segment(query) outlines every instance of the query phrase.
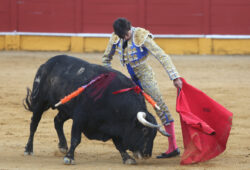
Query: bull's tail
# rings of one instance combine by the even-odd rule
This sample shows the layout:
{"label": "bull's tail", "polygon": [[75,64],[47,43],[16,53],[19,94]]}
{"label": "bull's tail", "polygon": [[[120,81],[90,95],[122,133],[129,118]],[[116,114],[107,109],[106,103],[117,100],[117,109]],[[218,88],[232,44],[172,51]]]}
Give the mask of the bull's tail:
{"label": "bull's tail", "polygon": [[37,106],[36,106],[39,102],[39,93],[40,82],[43,81],[43,77],[44,77],[42,73],[44,73],[44,65],[42,65],[38,70],[35,77],[33,84],[33,86],[32,90],[29,88],[27,88],[27,93],[26,97],[23,101],[23,105],[25,109],[29,111],[34,112],[34,111]]}
{"label": "bull's tail", "polygon": [[30,88],[27,88],[27,93],[26,97],[23,101],[23,105],[26,110],[33,112],[38,99],[38,95],[39,91],[38,83],[34,82],[32,92]]}
{"label": "bull's tail", "polygon": [[27,93],[26,97],[23,101],[23,105],[25,109],[32,112],[33,108],[32,110],[31,99],[31,92],[30,88],[27,88]]}

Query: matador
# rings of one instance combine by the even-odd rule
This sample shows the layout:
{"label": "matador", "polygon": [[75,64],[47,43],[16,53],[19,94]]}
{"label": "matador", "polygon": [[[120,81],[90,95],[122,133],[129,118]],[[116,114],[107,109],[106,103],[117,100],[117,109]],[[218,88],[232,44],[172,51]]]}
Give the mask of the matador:
{"label": "matador", "polygon": [[170,137],[168,137],[169,145],[168,150],[157,157],[158,158],[167,158],[176,156],[180,154],[180,152],[176,143],[176,139],[174,129],[174,121],[167,106],[164,101],[159,89],[154,73],[147,61],[149,54],[151,54],[161,63],[168,75],[171,81],[172,79],[174,84],[178,88],[182,88],[182,82],[180,76],[169,55],[166,54],[155,42],[151,33],[147,30],[143,28],[137,27],[132,27],[130,23],[127,19],[123,18],[118,18],[113,24],[114,31],[112,34],[107,47],[104,53],[103,58],[103,65],[107,67],[111,67],[111,61],[115,53],[118,52],[120,59],[121,64],[126,67],[132,79],[135,83],[155,100],[157,104],[160,108],[160,110],[156,110],[157,114],[165,128],[166,132],[170,134]]}

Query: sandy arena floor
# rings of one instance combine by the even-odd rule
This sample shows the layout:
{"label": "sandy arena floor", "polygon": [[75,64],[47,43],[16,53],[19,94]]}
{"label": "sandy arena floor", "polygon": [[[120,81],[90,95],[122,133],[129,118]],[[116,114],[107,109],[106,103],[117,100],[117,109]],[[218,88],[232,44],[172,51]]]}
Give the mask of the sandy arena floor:
{"label": "sandy arena floor", "polygon": [[[250,56],[172,56],[172,59],[181,75],[187,80],[187,82],[200,89],[221,104],[234,113],[233,120],[233,126],[229,138],[226,151],[217,157],[207,162],[185,166],[179,165],[180,157],[175,158],[158,160],[155,156],[167,149],[167,139],[159,134],[155,139],[152,158],[148,160],[137,160],[138,164],[134,166],[128,165],[123,165],[119,153],[110,141],[104,143],[99,141],[89,140],[83,136],[81,144],[77,147],[75,157],[76,165],[68,166],[63,164],[63,156],[58,150],[57,146],[58,142],[56,132],[54,128],[53,120],[56,112],[51,110],[47,111],[43,116],[35,136],[34,143],[34,156],[24,156],[24,147],[28,139],[30,119],[32,114],[23,108],[22,101],[26,94],[26,87],[31,87],[36,72],[39,66],[49,58],[60,53],[52,52],[0,52],[0,159],[0,170],[11,169],[79,169],[98,170],[102,169],[109,170],[128,170],[132,169],[139,170],[170,170],[175,169],[182,170],[219,169],[217,170],[242,169],[250,169],[250,62]],[[161,66],[157,60],[151,57],[148,62],[150,62],[156,74],[159,84],[161,90],[165,100],[171,110],[175,120],[177,142],[182,152],[183,150],[182,137],[179,116],[175,111],[176,90]],[[93,63],[101,64],[101,58],[102,54],[98,53],[90,54],[75,54],[69,53],[69,54],[86,60]],[[113,63],[113,67],[128,75],[125,69],[121,67],[117,57],[114,57]],[[71,119],[65,125],[65,132],[68,142],[70,141]],[[152,106],[148,106],[149,110],[155,115],[151,107]]]}

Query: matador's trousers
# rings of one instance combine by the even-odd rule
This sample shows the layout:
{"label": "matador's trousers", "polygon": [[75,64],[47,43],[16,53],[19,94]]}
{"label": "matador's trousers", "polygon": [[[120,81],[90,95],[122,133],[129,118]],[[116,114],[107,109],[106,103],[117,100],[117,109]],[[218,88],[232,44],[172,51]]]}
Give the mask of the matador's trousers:
{"label": "matador's trousers", "polygon": [[129,65],[127,65],[128,70],[134,82],[141,87],[144,91],[145,92],[150,95],[160,108],[160,111],[156,110],[156,112],[158,116],[164,125],[174,121],[171,115],[167,106],[163,100],[162,96],[159,89],[157,82],[155,78],[154,73],[152,69],[148,64],[144,63],[133,68]]}

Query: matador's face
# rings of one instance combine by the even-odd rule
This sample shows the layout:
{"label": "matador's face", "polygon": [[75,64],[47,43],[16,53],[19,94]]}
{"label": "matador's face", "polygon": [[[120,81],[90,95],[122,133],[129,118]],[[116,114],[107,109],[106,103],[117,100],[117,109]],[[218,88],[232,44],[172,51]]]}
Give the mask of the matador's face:
{"label": "matador's face", "polygon": [[132,36],[132,31],[130,29],[126,34],[124,38],[125,41],[130,40]]}

